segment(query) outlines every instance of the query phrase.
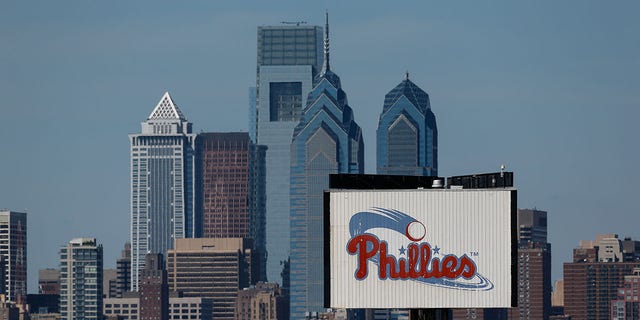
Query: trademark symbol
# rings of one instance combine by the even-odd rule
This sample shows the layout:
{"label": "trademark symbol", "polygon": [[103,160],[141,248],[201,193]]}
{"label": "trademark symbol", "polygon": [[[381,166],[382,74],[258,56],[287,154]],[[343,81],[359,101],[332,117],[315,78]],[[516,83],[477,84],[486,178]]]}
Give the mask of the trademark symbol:
{"label": "trademark symbol", "polygon": [[470,256],[479,256],[479,253],[476,251],[472,251],[468,254],[470,254]]}

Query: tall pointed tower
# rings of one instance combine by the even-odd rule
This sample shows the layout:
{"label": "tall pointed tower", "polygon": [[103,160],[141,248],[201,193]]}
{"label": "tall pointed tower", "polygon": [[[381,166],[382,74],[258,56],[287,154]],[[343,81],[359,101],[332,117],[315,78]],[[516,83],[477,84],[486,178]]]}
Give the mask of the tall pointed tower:
{"label": "tall pointed tower", "polygon": [[438,167],[437,129],[435,116],[431,110],[429,95],[410,80],[407,72],[405,79],[385,96],[383,110],[380,116],[377,132],[377,174],[436,176]]}
{"label": "tall pointed tower", "polygon": [[314,80],[314,86],[308,96],[307,103],[300,120],[294,131],[291,147],[291,186],[290,195],[291,203],[290,226],[291,230],[290,291],[290,301],[291,319],[305,319],[305,312],[320,312],[324,310],[323,300],[324,296],[323,219],[323,191],[329,187],[329,173],[364,173],[364,147],[361,130],[354,120],[352,109],[348,104],[346,95],[341,87],[340,78],[330,69],[329,52],[328,16],[326,16],[324,47],[324,65]]}
{"label": "tall pointed tower", "polygon": [[192,126],[175,104],[167,91],[146,120],[141,125],[143,132],[129,135],[131,146],[131,287],[134,292],[138,290],[139,275],[145,264],[145,255],[149,253],[159,253],[166,255],[167,250],[173,248],[174,239],[194,237],[200,234],[200,218],[196,216],[195,204],[196,200],[195,184],[194,151],[196,135],[192,133]]}

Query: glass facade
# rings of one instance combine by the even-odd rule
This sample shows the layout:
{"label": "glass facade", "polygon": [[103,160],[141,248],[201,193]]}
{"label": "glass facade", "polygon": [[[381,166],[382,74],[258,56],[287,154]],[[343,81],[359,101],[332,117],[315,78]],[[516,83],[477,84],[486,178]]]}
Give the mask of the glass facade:
{"label": "glass facade", "polygon": [[265,148],[253,144],[246,132],[232,132],[230,133],[199,133],[197,140],[197,155],[198,161],[201,165],[202,193],[203,230],[202,237],[207,238],[250,238],[254,240],[258,266],[257,279],[263,281],[266,276],[265,220],[264,159]]}
{"label": "glass facade", "polygon": [[281,283],[282,262],[289,258],[289,248],[290,236],[288,218],[289,220],[290,147],[294,128],[298,124],[305,100],[312,87],[314,76],[322,62],[322,28],[317,26],[258,26],[258,44],[255,97],[251,115],[250,127],[255,120],[256,144],[266,146],[265,162],[266,170],[266,247],[268,252],[267,277],[268,281]]}
{"label": "glass facade", "polygon": [[324,312],[324,258],[323,191],[329,188],[329,174],[338,173],[364,173],[364,147],[361,130],[354,120],[352,110],[347,102],[346,94],[341,88],[339,77],[329,70],[327,58],[321,74],[314,80],[315,86],[308,96],[307,105],[303,112],[300,122],[295,128],[291,145],[290,227],[291,231],[290,296],[290,319],[304,319],[307,312]]}
{"label": "glass facade", "polygon": [[4,288],[3,292],[7,294],[8,300],[15,302],[20,301],[26,297],[27,293],[27,213],[11,211],[0,211],[0,264],[2,264],[0,269],[3,273],[0,279]]}
{"label": "glass facade", "polygon": [[173,247],[174,238],[194,237],[200,234],[200,223],[201,217],[197,216],[198,210],[195,210],[197,193],[195,189],[195,134],[191,133],[191,125],[175,105],[167,92],[146,121],[142,123],[142,133],[129,135],[131,146],[131,283],[133,292],[138,290],[139,271],[144,268],[145,254],[150,253],[159,253],[166,254],[167,250]]}
{"label": "glass facade", "polygon": [[385,96],[383,111],[380,117],[377,132],[377,174],[437,176],[438,172],[437,153],[437,129],[435,116],[431,110],[428,94],[412,82],[407,78]]}

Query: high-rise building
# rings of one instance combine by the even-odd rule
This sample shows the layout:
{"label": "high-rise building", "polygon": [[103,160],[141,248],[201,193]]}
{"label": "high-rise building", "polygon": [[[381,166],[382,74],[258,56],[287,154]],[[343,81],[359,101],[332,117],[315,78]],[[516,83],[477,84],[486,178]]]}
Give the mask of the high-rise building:
{"label": "high-rise building", "polygon": [[125,242],[124,248],[121,252],[121,257],[117,259],[116,264],[117,275],[116,282],[116,292],[115,297],[119,298],[123,297],[124,293],[131,291],[131,245],[129,242]]}
{"label": "high-rise building", "polygon": [[250,238],[254,240],[257,269],[256,279],[262,280],[266,279],[265,216],[265,173],[264,162],[265,148],[252,143],[247,132],[233,132],[229,133],[199,133],[196,146],[202,184],[202,211],[203,221],[202,226],[204,238]]}
{"label": "high-rise building", "polygon": [[249,91],[250,98],[255,94],[255,100],[250,101],[250,127],[249,131],[254,142],[267,147],[266,154],[266,243],[268,255],[267,268],[268,281],[281,283],[280,275],[282,267],[281,262],[287,260],[289,255],[290,232],[288,223],[290,207],[289,193],[290,179],[290,147],[294,128],[298,123],[308,94],[312,87],[314,76],[322,64],[322,28],[317,26],[295,25],[284,25],[280,26],[258,26],[257,39],[257,55],[256,88]]}
{"label": "high-rise building", "polygon": [[407,72],[405,79],[385,96],[383,111],[380,116],[377,132],[377,174],[437,176],[438,162],[438,136],[435,116],[431,110],[429,95],[410,80]]}
{"label": "high-rise building", "polygon": [[632,274],[624,277],[624,285],[619,288],[618,291],[617,298],[611,302],[611,320],[636,320],[640,319],[640,268],[635,268]]}
{"label": "high-rise building", "polygon": [[[593,319],[610,319],[612,308],[612,300],[618,300],[619,288],[624,287],[625,276],[633,274],[635,268],[640,268],[640,259],[637,258],[639,252],[627,252],[623,254],[622,242],[616,234],[597,235],[596,241],[581,241],[579,248],[574,249],[573,262],[564,263],[563,277],[564,283],[564,314],[574,320]],[[631,238],[624,241],[634,242]]]}
{"label": "high-rise building", "polygon": [[253,245],[251,239],[233,238],[197,238],[193,239],[176,239],[175,248],[169,250],[167,260],[170,290],[180,292],[186,297],[201,297],[212,298],[214,303],[213,314],[214,319],[236,319],[236,309],[238,290],[248,287],[252,282],[252,249]]}
{"label": "high-rise building", "polygon": [[38,273],[39,276],[38,281],[38,293],[43,294],[53,294],[60,295],[60,270],[56,269],[41,269]]}
{"label": "high-rise building", "polygon": [[547,212],[534,209],[518,209],[518,214],[517,218],[519,239],[520,243],[534,242],[539,243],[547,243]]}
{"label": "high-rise building", "polygon": [[169,320],[169,296],[167,272],[164,265],[163,254],[147,254],[145,258],[145,268],[141,271],[139,289],[140,305],[139,320]]}
{"label": "high-rise building", "polygon": [[518,307],[509,309],[509,319],[548,319],[551,313],[551,244],[547,242],[547,212],[534,209],[518,209],[517,220],[519,233],[518,254]]}
{"label": "high-rise building", "polygon": [[22,303],[27,293],[27,214],[25,213],[6,210],[0,210],[0,257],[3,261],[3,265],[5,270],[3,287],[9,301],[18,302]]}
{"label": "high-rise building", "polygon": [[61,282],[60,309],[61,319],[65,320],[102,319],[103,265],[103,250],[102,245],[98,245],[95,238],[76,238],[60,249],[60,272]]}
{"label": "high-rise building", "polygon": [[139,273],[144,267],[146,253],[164,253],[172,247],[175,239],[192,237],[200,235],[198,210],[195,210],[197,194],[195,179],[195,141],[196,135],[192,133],[192,127],[167,92],[166,92],[146,120],[141,125],[141,133],[130,134],[131,150],[131,283],[132,291],[138,291]]}
{"label": "high-rise building", "polygon": [[323,191],[329,187],[329,174],[342,173],[364,173],[364,147],[361,129],[354,120],[353,112],[347,101],[346,93],[342,89],[339,77],[331,71],[329,63],[329,41],[327,20],[325,27],[324,63],[322,69],[314,81],[314,86],[308,97],[306,106],[294,131],[291,146],[291,208],[290,221],[291,225],[290,296],[291,319],[303,319],[306,312],[324,312],[324,267],[325,263],[323,253],[324,230],[323,221]]}
{"label": "high-rise building", "polygon": [[[407,73],[404,80],[387,94],[384,101],[383,110],[380,116],[377,131],[377,174],[383,174],[437,176],[437,130],[435,116],[430,108],[429,95],[411,81]],[[373,309],[366,311],[371,319],[409,319],[409,310],[391,309]]]}
{"label": "high-rise building", "polygon": [[518,306],[510,309],[456,309],[452,310],[453,319],[505,319],[514,320],[519,319],[526,320],[547,320],[551,314],[551,244],[547,242],[547,212],[534,209],[517,209],[517,221],[519,234],[518,239],[518,273],[511,276],[517,276],[518,290],[517,294]]}

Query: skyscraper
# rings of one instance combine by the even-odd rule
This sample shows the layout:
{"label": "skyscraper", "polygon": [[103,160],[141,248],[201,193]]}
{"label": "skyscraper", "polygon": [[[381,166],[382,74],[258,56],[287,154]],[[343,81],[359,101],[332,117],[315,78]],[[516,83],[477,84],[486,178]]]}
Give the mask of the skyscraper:
{"label": "skyscraper", "polygon": [[192,133],[192,127],[167,92],[166,92],[146,120],[141,125],[143,132],[129,135],[131,146],[131,244],[132,248],[131,263],[131,284],[133,292],[138,290],[139,272],[144,266],[146,253],[159,253],[166,254],[167,249],[173,248],[174,239],[199,236],[200,218],[194,209],[197,195],[194,176],[195,170],[194,162],[195,156],[194,144],[196,135]]}
{"label": "skyscraper", "polygon": [[509,309],[509,319],[548,319],[551,313],[551,244],[547,242],[547,212],[535,209],[517,209],[517,219],[519,235],[518,242],[518,307]]}
{"label": "skyscraper", "polygon": [[290,147],[293,130],[299,121],[306,97],[312,87],[313,78],[322,63],[322,28],[317,26],[292,25],[258,27],[257,39],[258,45],[256,79],[256,89],[248,91],[256,96],[255,105],[250,104],[251,116],[255,117],[250,120],[250,131],[252,138],[257,144],[266,146],[266,244],[268,253],[267,270],[267,278],[273,282],[280,282],[281,262],[288,259],[290,235],[288,220],[290,207],[289,193],[290,175]]}
{"label": "skyscraper", "polygon": [[453,319],[519,319],[544,320],[548,319],[551,313],[551,244],[547,242],[547,212],[534,209],[518,209],[517,220],[519,234],[518,239],[518,273],[513,275],[518,278],[518,286],[517,290],[518,306],[510,309],[453,309]]}
{"label": "skyscraper", "polygon": [[3,262],[5,270],[3,288],[9,300],[15,302],[23,302],[27,292],[27,214],[19,212],[4,210],[0,210],[0,258]]}
{"label": "skyscraper", "polygon": [[102,276],[103,268],[103,250],[102,245],[98,245],[95,238],[76,238],[60,249],[60,274],[61,280],[60,307],[61,319],[68,320],[102,319],[103,302],[102,304],[103,282]]}
{"label": "skyscraper", "polygon": [[437,176],[438,162],[438,137],[435,116],[431,110],[428,94],[411,81],[407,72],[405,79],[385,96],[383,110],[380,116],[377,132],[377,174]]}
{"label": "skyscraper", "polygon": [[[429,95],[410,80],[407,73],[404,80],[387,94],[384,101],[383,110],[380,116],[377,131],[377,174],[383,174],[430,176],[437,176],[437,129],[434,115],[430,108]],[[375,309],[369,311],[377,319],[409,319],[409,310],[397,310]]]}
{"label": "skyscraper", "polygon": [[203,238],[250,238],[254,240],[258,269],[257,279],[263,280],[266,276],[265,266],[266,260],[265,235],[265,173],[264,165],[265,147],[255,145],[251,141],[247,132],[233,132],[229,133],[199,133],[196,144],[198,163],[203,167],[199,170],[202,182]]}
{"label": "skyscraper", "polygon": [[291,146],[291,248],[290,279],[291,319],[303,319],[306,311],[316,312],[323,311],[324,288],[323,225],[323,191],[329,187],[329,173],[364,173],[364,147],[361,129],[354,120],[352,109],[348,104],[346,94],[341,87],[340,78],[330,70],[329,54],[328,15],[325,30],[324,64],[321,71],[314,81],[314,86],[308,97],[306,106],[294,131]]}

